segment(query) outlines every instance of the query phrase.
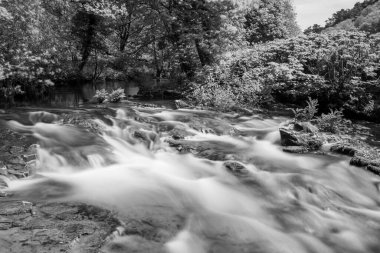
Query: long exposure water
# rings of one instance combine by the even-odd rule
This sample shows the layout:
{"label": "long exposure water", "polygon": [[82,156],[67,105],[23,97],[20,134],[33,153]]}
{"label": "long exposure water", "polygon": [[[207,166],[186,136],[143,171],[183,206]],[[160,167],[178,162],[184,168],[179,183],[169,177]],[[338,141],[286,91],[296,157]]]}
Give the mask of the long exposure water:
{"label": "long exposure water", "polygon": [[[184,253],[223,252],[301,253],[358,252],[380,252],[380,217],[379,178],[349,165],[348,158],[331,155],[295,155],[282,152],[279,142],[278,128],[285,122],[287,118],[275,117],[267,118],[257,115],[247,117],[196,110],[174,110],[137,107],[115,109],[115,113],[96,120],[100,133],[92,133],[76,127],[38,122],[29,126],[10,120],[7,125],[17,131],[35,136],[40,141],[38,174],[29,179],[10,182],[10,190],[25,200],[52,201],[78,201],[104,207],[114,211],[126,220],[130,218],[148,217],[152,220],[172,220],[182,216],[183,224],[177,228],[176,234],[170,236],[157,252]],[[126,235],[112,239],[120,244],[134,244],[134,237]],[[123,252],[111,247],[106,252]]]}

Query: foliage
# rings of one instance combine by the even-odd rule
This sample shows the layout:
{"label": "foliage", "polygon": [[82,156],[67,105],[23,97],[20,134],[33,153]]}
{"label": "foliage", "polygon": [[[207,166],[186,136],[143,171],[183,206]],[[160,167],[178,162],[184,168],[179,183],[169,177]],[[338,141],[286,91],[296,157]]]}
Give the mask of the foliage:
{"label": "foliage", "polygon": [[[219,63],[201,70],[193,86],[197,89],[208,85],[231,91],[234,95],[235,103],[240,106],[247,106],[265,105],[273,99],[281,102],[301,105],[309,96],[318,100],[320,113],[325,113],[332,109],[343,109],[347,115],[373,115],[375,106],[372,94],[372,89],[377,89],[380,72],[380,46],[378,37],[372,36],[357,32],[336,32],[329,34],[314,34],[304,35],[284,40],[276,40],[265,44],[255,45],[251,48],[224,54]],[[200,99],[193,95],[192,99],[196,102]],[[246,93],[246,86],[252,92]],[[207,88],[203,88],[203,92],[207,92]]]}
{"label": "foliage", "polygon": [[297,23],[296,25],[295,16],[296,16],[291,3],[287,0],[260,0],[260,1],[253,3],[245,15],[245,19],[244,26],[246,30],[246,39],[251,45],[254,43],[271,41],[280,38],[288,38],[296,35],[300,32]]}
{"label": "foliage", "polygon": [[293,109],[292,110],[293,114],[296,121],[309,121],[313,119],[318,112],[318,101],[314,99],[314,100],[309,97],[307,102],[307,106],[305,108],[299,109],[301,108]]}
{"label": "foliage", "polygon": [[342,9],[333,14],[331,18],[329,18],[326,22],[326,27],[331,27],[336,25],[339,23],[349,19],[353,19],[359,16],[362,12],[365,9],[369,6],[374,4],[379,1],[377,0],[366,0],[362,2],[357,2],[353,8],[351,9]]}
{"label": "foliage", "polygon": [[94,97],[97,101],[98,103],[102,103],[107,101],[108,99],[109,94],[108,93],[105,89],[100,89],[102,90],[96,90],[96,92],[94,96]]}
{"label": "foliage", "polygon": [[126,97],[124,90],[125,89],[119,88],[115,90],[112,90],[110,93],[108,92],[104,89],[100,90],[96,90],[96,94],[94,96],[98,103],[105,103],[109,102],[113,103],[117,103],[119,102]]}
{"label": "foliage", "polygon": [[343,114],[342,110],[329,110],[331,111],[327,114],[323,114],[319,117],[317,119],[317,125],[319,129],[320,130],[324,132],[338,133],[343,131],[346,128],[351,125],[351,121],[343,119]]}
{"label": "foliage", "polygon": [[310,33],[315,33],[320,34],[324,29],[325,28],[317,24],[314,24],[314,25],[307,28],[304,32],[306,35],[312,34]]}
{"label": "foliage", "polygon": [[236,57],[239,58],[243,56],[239,53],[236,55],[225,55],[222,59],[220,63],[212,66],[207,66],[198,72],[194,82],[192,84],[192,88],[186,96],[196,104],[221,109],[224,111],[233,109],[235,107],[254,107],[269,101],[270,99],[270,94],[266,93],[264,88],[255,69],[250,69],[236,61]]}
{"label": "foliage", "polygon": [[112,90],[109,95],[107,100],[112,103],[117,103],[119,102],[126,97],[125,92],[124,94],[124,89],[120,88],[119,88],[115,90]]}

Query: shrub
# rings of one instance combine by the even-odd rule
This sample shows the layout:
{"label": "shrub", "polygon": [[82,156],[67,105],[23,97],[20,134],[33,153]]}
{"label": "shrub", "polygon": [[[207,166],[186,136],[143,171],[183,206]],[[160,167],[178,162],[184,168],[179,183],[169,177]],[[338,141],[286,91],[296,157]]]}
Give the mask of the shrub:
{"label": "shrub", "polygon": [[338,133],[349,125],[351,124],[351,122],[343,118],[343,114],[342,110],[330,110],[330,113],[326,114],[322,114],[321,116],[317,118],[317,125],[321,131],[334,133]]}
{"label": "shrub", "polygon": [[[377,88],[380,75],[380,41],[378,37],[370,36],[360,32],[341,32],[326,34],[314,34],[304,35],[285,40],[278,40],[263,44],[255,45],[250,48],[227,53],[221,57],[219,64],[205,67],[199,72],[192,88],[197,91],[197,87],[203,87],[202,103],[206,98],[214,99],[213,93],[214,89],[206,90],[208,86],[223,90],[233,94],[232,98],[239,106],[256,106],[265,105],[275,99],[279,102],[296,104],[300,105],[308,97],[318,98],[320,112],[328,112],[330,108],[343,109],[346,115],[361,116],[373,115],[376,106],[371,92]],[[304,111],[298,111],[299,117],[307,116]],[[192,96],[195,103],[200,102],[198,97]]]}
{"label": "shrub", "polygon": [[94,96],[94,97],[97,101],[98,103],[102,103],[107,101],[109,95],[108,92],[104,89],[100,89],[102,90],[96,90],[96,92]]}
{"label": "shrub", "polygon": [[263,86],[256,73],[255,69],[249,70],[244,61],[239,61],[240,53],[236,55],[229,55],[222,59],[220,64],[205,67],[197,73],[195,80],[191,85],[191,89],[187,96],[194,104],[210,107],[224,111],[230,110],[237,106],[248,107],[253,107],[259,105],[261,102],[270,100],[266,97],[261,95],[263,94]]}
{"label": "shrub", "polygon": [[119,88],[115,90],[114,91],[113,89],[111,93],[108,93],[105,89],[99,90],[97,90],[95,95],[94,96],[95,99],[97,99],[98,103],[102,103],[106,102],[117,103],[119,102],[126,97],[125,92],[124,94],[124,89],[120,88]]}
{"label": "shrub", "polygon": [[113,89],[111,93],[110,93],[108,97],[108,101],[112,103],[117,103],[119,102],[126,97],[124,90],[125,89],[119,88],[115,90],[114,91]]}
{"label": "shrub", "polygon": [[301,109],[297,108],[298,109],[292,109],[292,110],[294,114],[295,121],[309,121],[314,118],[314,117],[318,111],[318,100],[314,100],[309,97],[307,102],[307,106],[305,108]]}
{"label": "shrub", "polygon": [[196,104],[202,106],[208,107],[212,107],[218,110],[223,111],[227,111],[233,108],[236,104],[236,98],[229,87],[223,87],[213,82],[211,82],[204,85],[199,85],[195,87],[191,94],[192,101]]}

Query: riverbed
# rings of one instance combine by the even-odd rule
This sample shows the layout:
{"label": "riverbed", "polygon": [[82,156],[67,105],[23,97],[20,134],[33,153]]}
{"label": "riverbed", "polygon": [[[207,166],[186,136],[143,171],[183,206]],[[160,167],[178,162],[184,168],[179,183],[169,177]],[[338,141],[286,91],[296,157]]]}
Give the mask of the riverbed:
{"label": "riverbed", "polygon": [[349,158],[331,153],[319,154],[289,154],[282,151],[278,129],[288,121],[287,117],[261,113],[246,115],[191,109],[172,109],[135,103],[84,107],[75,110],[55,109],[47,113],[31,113],[44,108],[30,108],[25,111],[6,112],[6,125],[15,133],[39,144],[36,148],[36,170],[28,176],[7,181],[6,197],[0,199],[0,224],[11,224],[0,231],[0,252],[156,252],[184,253],[223,252],[301,253],[332,252],[380,252],[380,215],[379,178],[371,173],[349,165]]}

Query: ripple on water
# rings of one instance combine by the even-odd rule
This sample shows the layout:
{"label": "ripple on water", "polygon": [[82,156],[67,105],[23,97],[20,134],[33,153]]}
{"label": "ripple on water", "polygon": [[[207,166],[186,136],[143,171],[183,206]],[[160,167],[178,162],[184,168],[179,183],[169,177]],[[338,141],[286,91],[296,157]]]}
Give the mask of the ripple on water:
{"label": "ripple on water", "polygon": [[[286,118],[265,119],[255,116],[238,119],[232,115],[190,110],[175,111],[162,109],[147,110],[140,108],[129,110],[118,110],[115,117],[107,116],[107,124],[97,121],[102,130],[102,134],[94,134],[76,128],[55,124],[37,123],[28,127],[16,122],[9,123],[14,129],[34,135],[42,144],[39,153],[41,166],[38,178],[15,182],[9,185],[17,198],[48,201],[78,201],[100,206],[116,211],[124,224],[124,232],[114,238],[103,248],[104,252],[125,252],[129,250],[156,252],[191,253],[214,252],[292,252],[379,252],[380,221],[378,181],[367,173],[350,166],[345,159],[325,156],[295,155],[282,152],[278,145],[279,137],[277,129]],[[236,176],[222,164],[224,160],[237,160],[246,173]],[[170,131],[177,127],[182,129],[184,136],[170,142]],[[150,134],[135,136],[135,131],[142,130],[148,133],[154,133],[157,138],[149,138]]]}

